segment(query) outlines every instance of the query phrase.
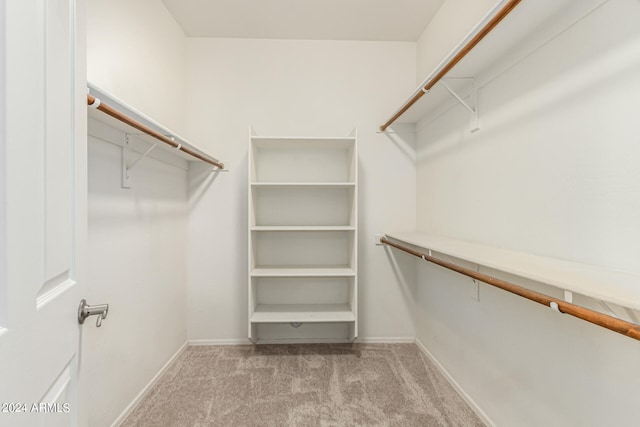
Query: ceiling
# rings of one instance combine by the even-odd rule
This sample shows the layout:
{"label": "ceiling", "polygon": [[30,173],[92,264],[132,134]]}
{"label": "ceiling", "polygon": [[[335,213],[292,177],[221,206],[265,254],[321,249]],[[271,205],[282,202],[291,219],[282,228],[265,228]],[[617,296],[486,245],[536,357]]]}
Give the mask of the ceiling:
{"label": "ceiling", "polygon": [[186,35],[192,37],[240,38],[343,40],[399,41],[416,41],[444,0],[163,0],[167,8],[182,28]]}

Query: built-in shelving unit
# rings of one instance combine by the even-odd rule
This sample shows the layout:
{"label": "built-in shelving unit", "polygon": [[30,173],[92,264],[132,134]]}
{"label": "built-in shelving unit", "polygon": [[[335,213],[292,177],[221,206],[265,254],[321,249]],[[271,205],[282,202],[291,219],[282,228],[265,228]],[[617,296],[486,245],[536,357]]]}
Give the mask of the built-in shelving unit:
{"label": "built-in shelving unit", "polygon": [[251,135],[249,155],[249,188],[248,192],[249,222],[249,308],[249,338],[256,343],[283,342],[349,342],[357,339],[357,145],[355,136],[340,138],[266,137]]}

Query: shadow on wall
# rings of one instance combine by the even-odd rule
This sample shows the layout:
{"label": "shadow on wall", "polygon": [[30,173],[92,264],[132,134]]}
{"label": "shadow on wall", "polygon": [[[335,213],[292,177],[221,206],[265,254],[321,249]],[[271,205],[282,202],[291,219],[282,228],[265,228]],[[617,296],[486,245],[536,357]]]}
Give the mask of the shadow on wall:
{"label": "shadow on wall", "polygon": [[412,255],[400,254],[396,255],[388,245],[384,245],[385,254],[392,268],[393,273],[397,283],[400,285],[403,297],[408,306],[413,306],[417,297],[416,292],[417,282],[416,278],[417,270],[417,261]]}
{"label": "shadow on wall", "polygon": [[[428,131],[428,138],[419,138],[422,146],[418,151],[418,165],[454,149],[461,144],[480,139],[488,141],[530,122],[531,118],[549,114],[553,110],[564,110],[567,104],[578,102],[582,97],[586,103],[593,98],[594,89],[609,87],[627,76],[640,73],[640,37],[636,37],[621,45],[613,47],[595,56],[590,53],[587,59],[576,55],[569,64],[546,68],[542,77],[535,73],[531,73],[528,78],[521,78],[527,75],[527,69],[540,64],[545,64],[544,58],[537,58],[537,50],[528,55],[485,81],[478,89],[481,129],[475,133],[470,133],[466,125],[468,121],[468,112],[457,103],[452,103],[450,107],[436,115],[425,119],[416,126],[419,134]],[[438,119],[447,115],[461,126],[440,126]]]}
{"label": "shadow on wall", "polygon": [[201,199],[222,172],[219,168],[212,167],[211,165],[202,162],[195,162],[190,165],[189,181],[188,183],[189,205],[190,209],[197,205]]}
{"label": "shadow on wall", "polygon": [[397,123],[392,126],[394,127],[389,127],[386,131],[381,133],[390,141],[411,161],[415,161],[416,157],[416,146],[413,144],[406,141],[415,141],[415,126],[412,124]]}

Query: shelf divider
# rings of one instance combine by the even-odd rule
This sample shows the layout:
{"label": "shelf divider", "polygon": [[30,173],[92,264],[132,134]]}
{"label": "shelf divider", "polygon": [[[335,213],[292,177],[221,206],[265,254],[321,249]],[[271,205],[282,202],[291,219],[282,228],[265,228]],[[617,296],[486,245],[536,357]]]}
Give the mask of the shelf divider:
{"label": "shelf divider", "polygon": [[256,267],[251,270],[251,277],[353,277],[356,275],[355,270],[349,267],[342,267],[338,266],[336,267]]}

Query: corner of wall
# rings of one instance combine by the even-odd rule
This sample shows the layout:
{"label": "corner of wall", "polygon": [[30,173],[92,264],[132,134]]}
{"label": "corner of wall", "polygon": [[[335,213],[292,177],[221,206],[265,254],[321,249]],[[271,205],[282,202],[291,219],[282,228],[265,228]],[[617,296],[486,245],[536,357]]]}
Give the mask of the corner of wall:
{"label": "corner of wall", "polygon": [[417,58],[416,83],[420,84],[440,62],[472,28],[490,8],[496,0],[445,0],[417,41]]}
{"label": "corner of wall", "polygon": [[[186,36],[162,1],[132,1],[123,0],[101,1],[93,0],[87,2],[87,80],[116,96],[181,135],[186,133]],[[142,15],[147,19],[139,19]]]}
{"label": "corner of wall", "polygon": [[496,425],[493,422],[477,403],[460,385],[454,378],[438,360],[417,337],[414,342],[423,353],[434,365],[449,383],[476,414],[485,424],[487,426],[492,427]]}

